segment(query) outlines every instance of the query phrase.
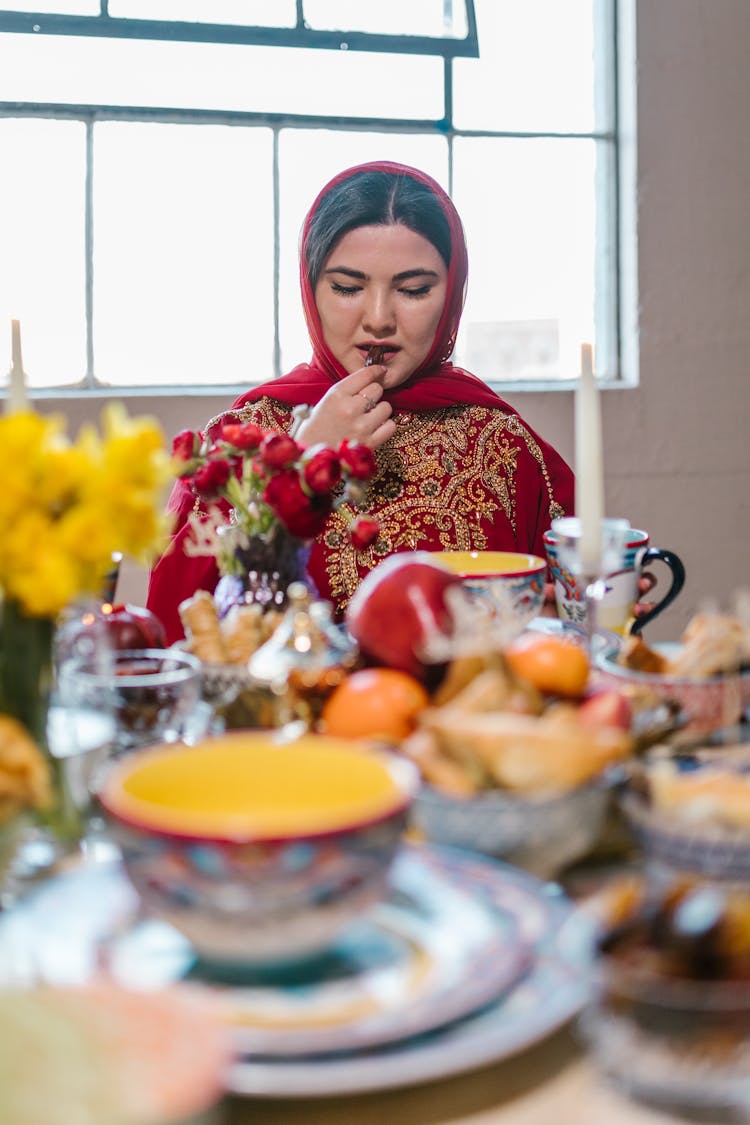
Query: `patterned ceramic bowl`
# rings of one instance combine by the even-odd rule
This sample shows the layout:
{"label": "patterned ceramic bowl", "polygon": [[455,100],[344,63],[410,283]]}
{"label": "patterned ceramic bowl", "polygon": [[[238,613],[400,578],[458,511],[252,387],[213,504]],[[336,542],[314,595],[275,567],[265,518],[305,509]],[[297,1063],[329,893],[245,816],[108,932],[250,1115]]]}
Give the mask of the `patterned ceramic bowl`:
{"label": "patterned ceramic bowl", "polygon": [[[698,679],[642,672],[624,667],[617,662],[617,653],[613,650],[603,650],[595,658],[599,679],[618,689],[628,686],[648,690],[661,698],[677,704],[686,717],[685,729],[698,733],[707,733],[736,724],[750,706],[750,671],[746,670],[735,675],[716,676]],[[675,652],[679,646],[672,644],[658,644],[651,646],[658,652],[668,655]]]}
{"label": "patterned ceramic bowl", "polygon": [[464,589],[475,599],[487,606],[492,615],[517,626],[518,632],[538,615],[543,605],[547,565],[545,559],[525,553],[482,551],[433,552],[431,558],[463,579]]}
{"label": "patterned ceramic bowl", "polygon": [[419,779],[413,764],[388,753],[313,734],[283,744],[270,733],[243,731],[208,739],[197,746],[160,746],[134,752],[111,767],[101,781],[98,796],[110,830],[121,849],[126,872],[139,895],[144,910],[168,922],[185,935],[203,958],[228,962],[278,961],[318,953],[366,908],[385,894],[390,869]]}
{"label": "patterned ceramic bowl", "polygon": [[549,878],[593,849],[601,833],[609,803],[614,774],[604,774],[592,782],[567,792],[530,797],[499,790],[486,791],[471,798],[453,797],[425,784],[418,794],[412,810],[412,824],[431,841],[471,850],[505,860],[544,878]]}

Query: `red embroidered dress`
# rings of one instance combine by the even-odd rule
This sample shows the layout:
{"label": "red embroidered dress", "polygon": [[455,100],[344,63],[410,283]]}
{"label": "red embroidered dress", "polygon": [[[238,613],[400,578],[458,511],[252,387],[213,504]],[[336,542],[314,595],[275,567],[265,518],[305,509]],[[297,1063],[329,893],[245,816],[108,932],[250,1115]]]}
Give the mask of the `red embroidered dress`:
{"label": "red embroidered dress", "polygon": [[[305,249],[311,219],[322,197],[336,184],[359,171],[370,170],[407,174],[428,185],[440,201],[451,230],[451,251],[445,307],[430,352],[406,383],[385,393],[397,425],[396,434],[377,451],[378,474],[370,484],[366,509],[380,523],[380,536],[370,548],[357,552],[346,533],[345,511],[332,514],[312,547],[309,569],[321,595],[343,610],[362,576],[388,555],[400,550],[521,550],[544,556],[543,535],[553,517],[573,511],[573,472],[555,450],[526,425],[517,413],[478,378],[448,362],[458,329],[467,275],[466,247],[460,219],[450,199],[435,181],[420,171],[387,162],[377,162],[344,171],[322,190],[309,212],[303,232],[300,266],[303,305],[314,357],[279,379],[257,386],[236,400],[231,409],[209,423],[208,432],[217,435],[225,421],[255,421],[266,427],[289,429],[294,405],[316,404],[337,380],[347,376],[324,342],[307,270]],[[183,543],[190,530],[186,521],[196,502],[187,482],[177,481],[168,506],[175,515],[173,540],[151,575],[147,605],[163,620],[171,641],[183,635],[176,607],[199,588],[213,590],[219,577],[211,558],[185,556]]]}

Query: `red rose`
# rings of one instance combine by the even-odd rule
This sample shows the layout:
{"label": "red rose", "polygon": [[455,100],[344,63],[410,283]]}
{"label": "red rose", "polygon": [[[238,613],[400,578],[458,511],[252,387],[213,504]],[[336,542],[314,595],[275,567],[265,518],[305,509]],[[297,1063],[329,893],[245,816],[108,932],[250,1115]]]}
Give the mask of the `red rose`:
{"label": "red rose", "polygon": [[192,478],[194,488],[196,492],[202,499],[211,500],[218,498],[230,475],[232,470],[229,462],[222,459],[215,459],[208,462],[195,471]]}
{"label": "red rose", "polygon": [[302,449],[288,434],[279,432],[271,432],[264,437],[260,446],[260,455],[263,462],[267,467],[281,469],[293,462],[300,456]]}
{"label": "red rose", "polygon": [[341,464],[334,450],[324,445],[320,444],[313,446],[306,450],[302,457],[301,463],[303,468],[305,482],[313,492],[321,494],[330,493],[341,478]]}
{"label": "red rose", "polygon": [[367,446],[361,443],[350,443],[345,439],[339,447],[338,454],[345,472],[355,479],[367,480],[373,477],[376,471],[376,460],[373,451]]}
{"label": "red rose", "polygon": [[350,525],[349,532],[352,543],[356,549],[360,551],[365,549],[371,545],[378,537],[380,529],[378,522],[376,520],[366,517],[359,517]]}
{"label": "red rose", "polygon": [[202,438],[201,434],[188,430],[183,430],[174,437],[172,444],[172,456],[177,460],[183,463],[187,463],[193,460],[199,454]]}
{"label": "red rose", "polygon": [[237,449],[246,450],[255,450],[259,448],[265,435],[261,427],[253,423],[242,424],[238,423],[228,423],[223,426],[221,433],[222,439]]}
{"label": "red rose", "polygon": [[272,477],[264,489],[263,498],[287,528],[291,534],[303,539],[313,538],[321,529],[330,509],[317,497],[310,498],[303,490],[298,474],[292,470],[285,470]]}

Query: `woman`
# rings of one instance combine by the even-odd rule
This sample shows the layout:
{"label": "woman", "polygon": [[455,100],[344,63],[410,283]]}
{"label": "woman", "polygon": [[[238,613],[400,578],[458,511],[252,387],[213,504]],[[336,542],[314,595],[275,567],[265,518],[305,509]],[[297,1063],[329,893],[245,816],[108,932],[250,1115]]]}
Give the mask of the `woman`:
{"label": "woman", "polygon": [[[239,397],[228,412],[209,423],[208,432],[216,436],[226,421],[253,421],[270,428],[290,430],[296,407],[311,408],[294,435],[302,444],[337,444],[345,438],[365,443],[377,453],[378,473],[369,490],[367,511],[381,526],[377,540],[364,550],[357,550],[346,535],[347,511],[333,513],[313,545],[309,569],[321,595],[342,611],[362,577],[387,555],[404,550],[518,550],[544,556],[543,535],[553,518],[573,511],[573,473],[560,456],[524,423],[517,413],[477,377],[450,364],[463,304],[467,273],[467,253],[461,221],[448,195],[425,172],[388,162],[377,162],[342,171],[319,193],[304,223],[300,260],[302,302],[314,353],[310,362]],[[185,482],[177,482],[168,507],[177,516],[172,544],[152,573],[147,604],[163,620],[171,639],[183,635],[176,606],[198,588],[213,590],[218,576],[211,558],[185,556],[183,549],[196,499]]]}

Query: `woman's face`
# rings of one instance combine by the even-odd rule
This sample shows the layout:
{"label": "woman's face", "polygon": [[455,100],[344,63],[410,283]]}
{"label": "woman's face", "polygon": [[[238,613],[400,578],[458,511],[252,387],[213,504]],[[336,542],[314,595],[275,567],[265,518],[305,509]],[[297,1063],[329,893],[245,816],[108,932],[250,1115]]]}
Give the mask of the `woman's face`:
{"label": "woman's face", "polygon": [[388,370],[382,385],[387,390],[404,383],[426,357],[434,339],[446,298],[447,268],[437,249],[423,236],[400,224],[363,226],[345,234],[329,255],[315,289],[315,298],[325,341],[334,356],[349,374],[363,367],[370,347],[376,344],[385,348],[383,361]]}

